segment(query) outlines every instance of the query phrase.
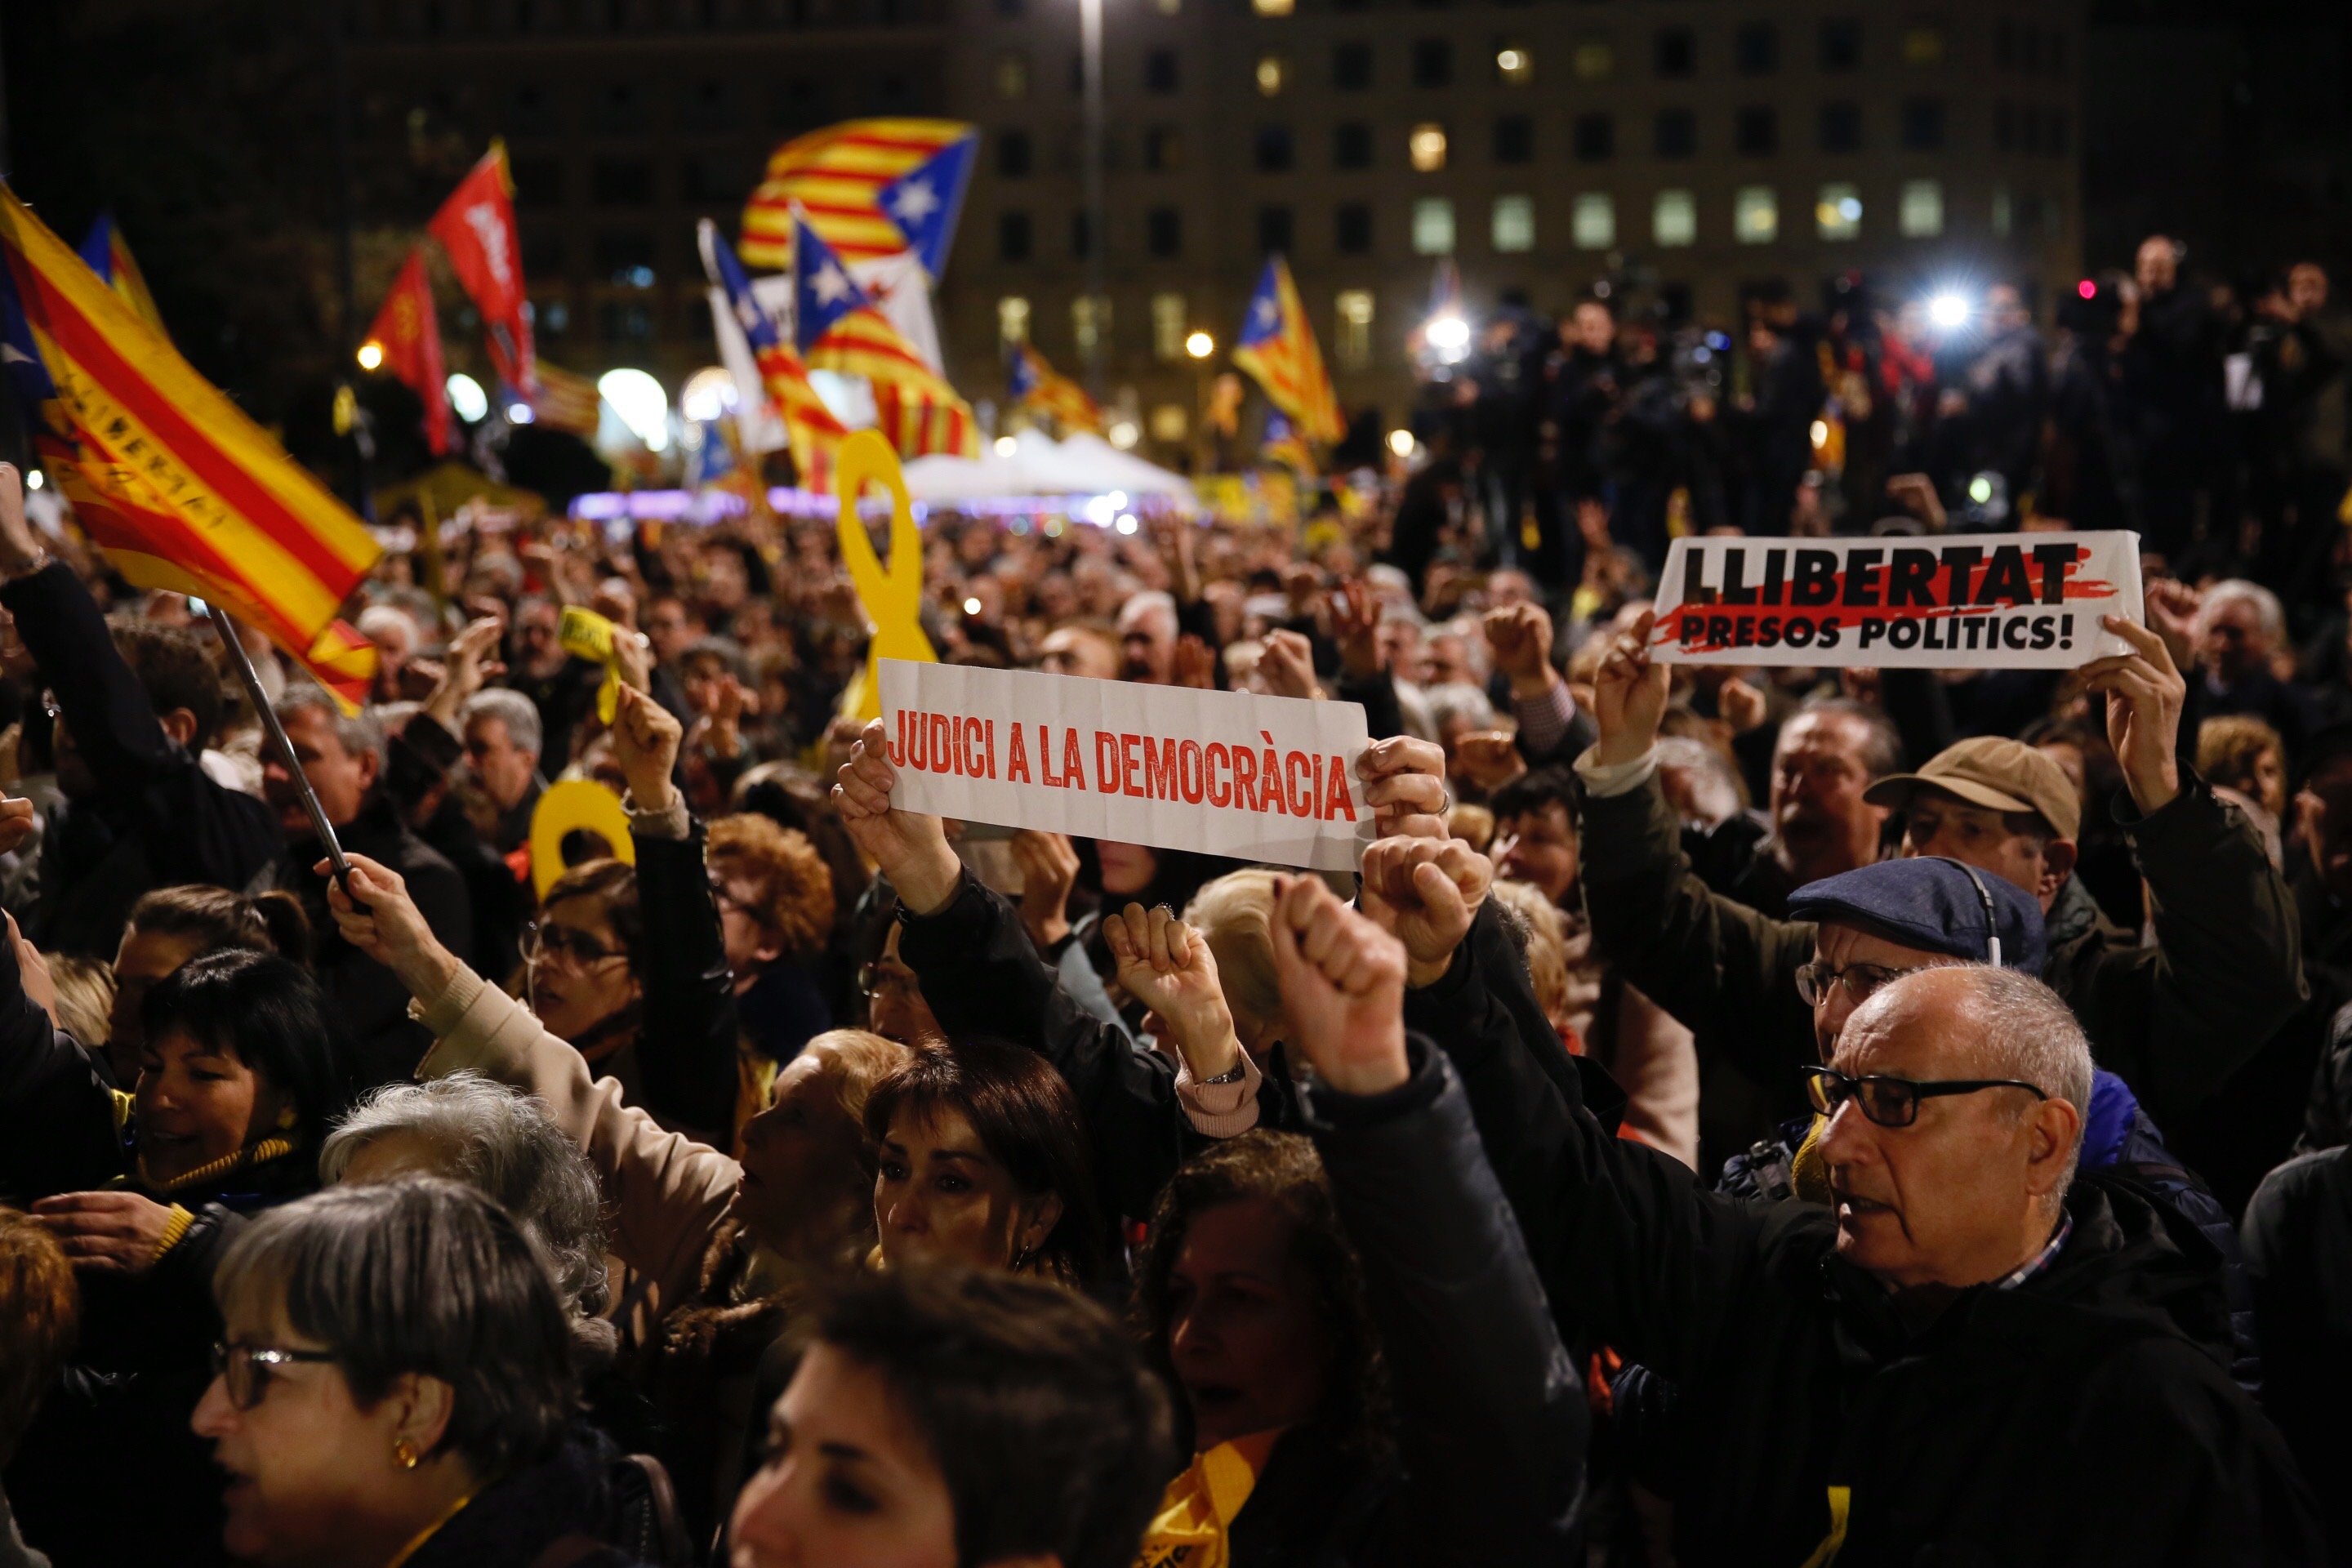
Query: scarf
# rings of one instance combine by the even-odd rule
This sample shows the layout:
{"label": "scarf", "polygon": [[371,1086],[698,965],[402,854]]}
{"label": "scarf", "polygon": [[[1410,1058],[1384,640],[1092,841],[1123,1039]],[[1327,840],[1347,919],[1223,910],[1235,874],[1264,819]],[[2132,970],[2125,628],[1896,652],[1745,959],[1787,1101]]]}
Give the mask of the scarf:
{"label": "scarf", "polygon": [[1247,1501],[1280,1432],[1271,1430],[1222,1444],[1199,1455],[1165,1489],[1161,1509],[1146,1530],[1136,1568],[1225,1568],[1229,1562],[1228,1533],[1235,1518]]}

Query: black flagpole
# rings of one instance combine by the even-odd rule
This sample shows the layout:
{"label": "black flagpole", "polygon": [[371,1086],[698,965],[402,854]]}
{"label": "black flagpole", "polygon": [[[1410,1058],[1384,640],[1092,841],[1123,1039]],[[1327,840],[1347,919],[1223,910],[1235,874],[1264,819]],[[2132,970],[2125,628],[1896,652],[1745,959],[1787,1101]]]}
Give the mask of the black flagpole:
{"label": "black flagpole", "polygon": [[218,605],[206,601],[207,612],[229,654],[229,658],[270,742],[298,791],[335,875],[348,895],[351,891],[349,877],[351,868],[320,802],[296,756],[289,737],[262,689],[256,670],[236,633],[235,624]]}

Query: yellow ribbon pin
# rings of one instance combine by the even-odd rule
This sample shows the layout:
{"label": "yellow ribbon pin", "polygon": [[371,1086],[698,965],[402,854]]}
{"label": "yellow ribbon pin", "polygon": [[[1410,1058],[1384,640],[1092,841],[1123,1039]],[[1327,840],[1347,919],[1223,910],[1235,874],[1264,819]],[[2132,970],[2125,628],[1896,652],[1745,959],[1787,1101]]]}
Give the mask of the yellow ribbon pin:
{"label": "yellow ribbon pin", "polygon": [[[840,446],[835,459],[839,542],[842,556],[873,630],[866,668],[843,694],[840,711],[866,721],[880,717],[879,663],[885,658],[937,663],[938,657],[920,625],[924,565],[920,541],[896,453],[878,432],[866,430],[854,433]],[[877,556],[867,531],[857,514],[857,499],[868,480],[883,484],[892,495],[892,512],[887,568]]]}

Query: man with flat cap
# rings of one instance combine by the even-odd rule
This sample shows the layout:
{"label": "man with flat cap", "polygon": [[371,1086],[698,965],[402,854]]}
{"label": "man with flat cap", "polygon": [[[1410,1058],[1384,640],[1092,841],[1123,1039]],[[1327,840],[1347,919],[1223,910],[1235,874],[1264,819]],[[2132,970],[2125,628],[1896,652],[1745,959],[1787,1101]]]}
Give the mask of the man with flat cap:
{"label": "man with flat cap", "polygon": [[[2158,637],[2133,623],[2108,616],[2106,626],[2136,651],[2090,662],[2080,673],[2090,691],[2109,697],[2109,732],[2137,816],[2125,823],[2150,891],[2157,944],[2143,948],[2102,931],[2073,878],[2081,806],[2064,774],[2045,754],[2016,742],[1985,737],[1950,746],[1918,772],[1878,780],[1868,798],[1906,811],[1903,857],[1946,857],[2032,897],[2053,932],[2039,973],[2080,1016],[2098,1062],[2122,1078],[2160,1125],[2202,1104],[2295,1010],[2304,995],[2294,902],[2252,826],[2178,762],[2176,748],[2184,684]],[[1650,660],[1647,616],[1617,640],[1599,672],[1594,707],[1601,738],[1576,764],[1585,793],[1583,882],[1597,949],[1694,1032],[1702,1058],[1723,1052],[1772,1095],[1780,1116],[1797,1113],[1790,1067],[1827,1059],[1844,1016],[1910,961],[1883,934],[1843,933],[1803,918],[1777,921],[1709,890],[1691,871],[1679,846],[1679,826],[1657,783],[1654,745],[1667,698],[1667,670]],[[1799,974],[1811,964],[1809,995],[1843,994],[1817,1006],[1798,994]],[[1745,1129],[1738,1144],[1768,1130]]]}

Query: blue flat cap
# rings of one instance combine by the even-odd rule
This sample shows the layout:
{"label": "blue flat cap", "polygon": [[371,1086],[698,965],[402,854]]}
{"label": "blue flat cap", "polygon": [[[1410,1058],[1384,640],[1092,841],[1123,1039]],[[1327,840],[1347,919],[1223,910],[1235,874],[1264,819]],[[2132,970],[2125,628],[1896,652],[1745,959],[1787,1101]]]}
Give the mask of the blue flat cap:
{"label": "blue flat cap", "polygon": [[1998,936],[2001,965],[2039,977],[2047,942],[2038,901],[2004,878],[1948,858],[1923,857],[1885,860],[1805,885],[1790,895],[1790,914],[1795,920],[1851,924],[1903,945],[1976,962],[1988,961],[1990,937]]}

